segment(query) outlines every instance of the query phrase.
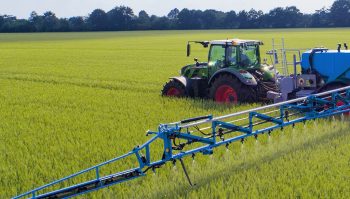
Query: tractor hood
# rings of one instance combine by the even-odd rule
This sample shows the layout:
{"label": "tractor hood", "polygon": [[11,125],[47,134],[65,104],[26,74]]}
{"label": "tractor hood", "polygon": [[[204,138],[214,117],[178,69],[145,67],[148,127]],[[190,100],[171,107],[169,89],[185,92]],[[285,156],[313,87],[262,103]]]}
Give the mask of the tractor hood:
{"label": "tractor hood", "polygon": [[203,70],[207,71],[207,69],[208,63],[204,62],[203,63],[193,64],[187,65],[183,67],[182,68],[180,73],[182,74],[179,74],[186,77],[190,77],[190,75],[194,75],[192,74]]}
{"label": "tractor hood", "polygon": [[189,64],[191,65],[187,65],[181,68],[181,70],[180,75],[184,75],[186,71],[187,70],[193,67],[195,67],[195,64]]}

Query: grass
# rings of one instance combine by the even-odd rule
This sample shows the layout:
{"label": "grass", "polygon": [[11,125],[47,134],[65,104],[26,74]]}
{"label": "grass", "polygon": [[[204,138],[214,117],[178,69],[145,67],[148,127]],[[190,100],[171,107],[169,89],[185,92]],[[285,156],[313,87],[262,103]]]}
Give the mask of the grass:
{"label": "grass", "polygon": [[[27,34],[0,34],[0,119],[0,198],[8,198],[127,152],[148,139],[145,135],[146,129],[155,129],[159,123],[171,122],[190,117],[209,114],[220,115],[254,107],[260,105],[255,104],[232,107],[220,106],[208,101],[188,99],[169,99],[160,97],[160,90],[168,77],[178,75],[181,66],[194,61],[185,57],[186,40],[205,40],[230,38],[234,37],[263,40],[265,44],[263,52],[271,48],[271,38],[285,38],[289,48],[308,48],[318,46],[336,48],[336,44],[348,41],[349,29],[306,29],[282,30],[250,30],[170,31],[77,33]],[[236,143],[227,153],[224,148],[216,150],[212,158],[199,156],[193,164],[190,159],[186,159],[190,174],[197,184],[195,188],[189,188],[180,169],[168,165],[155,175],[150,175],[142,179],[111,187],[82,197],[95,198],[270,198],[349,198],[349,146],[348,122],[321,120],[315,123],[311,122],[294,130],[288,128],[284,132],[276,133],[269,139],[265,137],[256,142],[250,139],[243,147]],[[193,47],[192,56],[198,55],[200,60],[206,60],[206,50],[199,47]],[[115,171],[113,167],[108,172]]]}

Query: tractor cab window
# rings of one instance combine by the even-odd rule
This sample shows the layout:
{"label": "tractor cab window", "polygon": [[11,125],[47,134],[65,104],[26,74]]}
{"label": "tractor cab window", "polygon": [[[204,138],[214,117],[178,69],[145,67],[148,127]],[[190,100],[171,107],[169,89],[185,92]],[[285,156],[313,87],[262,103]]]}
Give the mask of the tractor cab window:
{"label": "tractor cab window", "polygon": [[229,66],[233,66],[236,65],[237,61],[237,57],[236,48],[235,46],[231,46],[227,48],[228,64]]}
{"label": "tractor cab window", "polygon": [[219,45],[212,45],[210,50],[209,59],[208,65],[211,66],[220,67],[224,67],[225,59],[225,46]]}
{"label": "tractor cab window", "polygon": [[240,65],[244,67],[248,67],[252,66],[252,67],[257,64],[258,60],[257,51],[258,51],[258,47],[256,46],[245,46],[240,48],[241,51],[240,56]]}

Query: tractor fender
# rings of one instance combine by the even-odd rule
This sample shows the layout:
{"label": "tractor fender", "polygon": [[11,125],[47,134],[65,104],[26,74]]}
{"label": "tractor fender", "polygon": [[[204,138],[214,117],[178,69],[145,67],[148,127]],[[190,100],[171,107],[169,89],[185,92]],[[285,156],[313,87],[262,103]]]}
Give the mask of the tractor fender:
{"label": "tractor fender", "polygon": [[243,70],[241,70],[239,71],[227,68],[226,68],[218,71],[213,74],[208,83],[209,86],[215,79],[217,77],[220,75],[225,74],[229,74],[235,77],[240,80],[243,84],[250,86],[257,86],[257,81],[253,75],[247,71]]}
{"label": "tractor fender", "polygon": [[188,82],[186,77],[182,76],[177,76],[179,77],[172,77],[168,78],[176,81],[177,81],[182,84],[186,89],[187,87]]}
{"label": "tractor fender", "polygon": [[197,78],[188,78],[183,76],[180,76],[176,77],[171,77],[170,79],[178,82],[184,86],[186,93],[187,96],[194,97],[198,97],[202,98],[206,97],[207,93],[208,86],[207,83],[207,79]]}
{"label": "tractor fender", "polygon": [[176,81],[183,85],[185,89],[186,93],[187,96],[190,92],[190,82],[186,77],[182,76],[178,76],[176,77],[170,77],[169,79]]}

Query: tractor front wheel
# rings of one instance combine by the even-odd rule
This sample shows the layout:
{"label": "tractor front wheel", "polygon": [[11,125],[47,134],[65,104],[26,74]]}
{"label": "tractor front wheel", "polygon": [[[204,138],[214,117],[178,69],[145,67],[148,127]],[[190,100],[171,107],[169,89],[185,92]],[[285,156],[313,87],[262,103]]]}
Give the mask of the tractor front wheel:
{"label": "tractor front wheel", "polygon": [[234,104],[250,102],[255,102],[256,100],[256,94],[255,90],[251,87],[243,84],[236,78],[235,78],[230,75],[221,75],[215,79],[211,86],[209,90],[209,97],[215,101],[219,103]]}
{"label": "tractor front wheel", "polygon": [[185,87],[179,82],[175,80],[170,80],[169,82],[165,84],[163,88],[162,93],[163,96],[176,97],[184,97],[186,96]]}

